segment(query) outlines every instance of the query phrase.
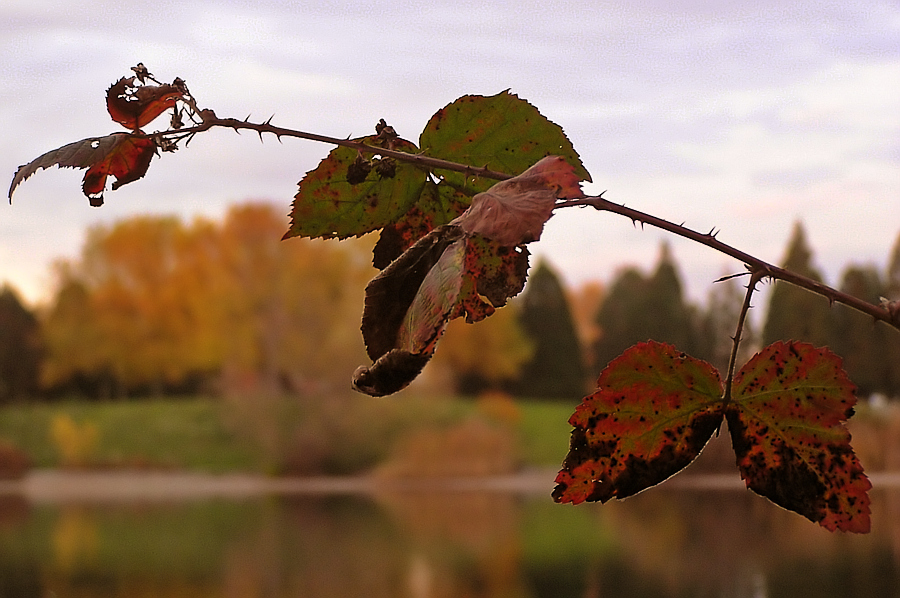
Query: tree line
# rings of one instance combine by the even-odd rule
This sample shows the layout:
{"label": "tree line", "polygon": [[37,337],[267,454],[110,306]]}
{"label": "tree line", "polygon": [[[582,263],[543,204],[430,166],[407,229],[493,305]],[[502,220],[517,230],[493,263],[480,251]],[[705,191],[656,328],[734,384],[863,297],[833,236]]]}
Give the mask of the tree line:
{"label": "tree line", "polygon": [[[370,266],[371,241],[365,238],[343,243],[297,239],[280,242],[287,220],[267,203],[235,205],[220,222],[201,218],[187,224],[174,217],[141,216],[90,229],[79,257],[55,264],[56,289],[48,305],[31,311],[8,284],[0,290],[0,401],[78,395],[95,398],[186,393],[288,393],[318,395],[347,390],[349,373],[367,360],[358,327],[365,285],[377,272]],[[525,291],[505,309],[475,325],[452,321],[429,369],[464,395],[498,389],[519,396],[579,400],[605,365],[631,345],[651,338],[671,344],[724,370],[728,362],[734,323],[745,292],[737,278],[714,284],[703,307],[686,300],[678,268],[667,245],[663,245],[653,272],[627,266],[606,286],[592,284],[568,291],[547,262],[534,264]],[[890,330],[849,309],[780,282],[774,285],[763,330],[750,332],[744,350],[780,339],[798,339],[829,346],[841,356],[862,397],[874,393],[900,397],[900,338]],[[900,238],[883,273],[873,266],[848,265],[840,289],[868,301],[900,296]],[[786,267],[821,281],[801,224],[796,225],[783,262]]]}

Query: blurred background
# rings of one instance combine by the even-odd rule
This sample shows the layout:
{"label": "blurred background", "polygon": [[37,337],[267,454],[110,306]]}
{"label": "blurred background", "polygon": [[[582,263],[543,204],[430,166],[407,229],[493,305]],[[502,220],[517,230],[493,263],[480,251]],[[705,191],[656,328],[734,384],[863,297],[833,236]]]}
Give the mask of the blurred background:
{"label": "blurred background", "polygon": [[[350,392],[350,374],[367,359],[358,326],[374,240],[281,242],[297,181],[331,149],[325,145],[212,131],[153,162],[146,178],[107,194],[103,208],[90,208],[80,189],[81,171],[45,170],[20,186],[0,225],[0,455],[0,598],[28,596],[894,596],[900,580],[900,495],[895,482],[900,460],[900,334],[816,296],[775,283],[756,296],[742,357],[778,338],[826,344],[841,356],[862,401],[851,426],[854,447],[873,479],[873,533],[863,538],[832,534],[743,490],[727,440],[716,438],[686,474],[618,505],[557,506],[548,497],[568,444],[568,418],[608,361],[636,342],[653,337],[725,369],[744,288],[741,278],[713,283],[742,265],[704,248],[607,214],[561,209],[532,250],[529,284],[510,305],[476,326],[453,321],[421,378],[397,396],[379,401]],[[104,109],[105,89],[141,61],[162,81],[183,77],[200,104],[217,112],[339,137],[369,134],[380,117],[413,141],[433,112],[465,93],[492,95],[508,87],[565,129],[595,180],[586,190],[705,232],[716,227],[720,240],[870,301],[900,297],[900,10],[892,3],[496,3],[390,2],[373,4],[249,2],[65,3],[52,0],[7,0],[0,9],[0,167],[11,179],[17,167],[62,144],[118,130]],[[341,492],[215,493],[165,498],[167,485],[184,473],[199,488],[207,478],[376,480]],[[153,496],[67,493],[66,486],[121,476]],[[483,480],[474,486],[445,485],[459,478]]]}

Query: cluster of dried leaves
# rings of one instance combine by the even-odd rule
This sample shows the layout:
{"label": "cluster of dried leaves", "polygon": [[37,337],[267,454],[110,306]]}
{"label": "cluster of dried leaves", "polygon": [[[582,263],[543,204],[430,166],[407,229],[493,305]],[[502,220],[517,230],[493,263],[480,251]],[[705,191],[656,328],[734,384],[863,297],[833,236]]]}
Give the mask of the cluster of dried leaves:
{"label": "cluster of dried leaves", "polygon": [[134,70],[135,76],[120,79],[108,89],[106,101],[108,112],[113,120],[129,129],[129,133],[118,132],[102,137],[84,139],[48,152],[17,170],[8,192],[10,202],[17,186],[37,171],[53,166],[89,169],[84,175],[82,189],[93,207],[101,206],[108,177],[113,176],[116,180],[112,185],[113,190],[141,178],[145,175],[154,156],[158,155],[158,149],[171,150],[175,148],[158,135],[147,135],[140,130],[169,109],[173,109],[172,127],[181,128],[181,113],[178,108],[179,103],[192,108],[193,103],[185,83],[178,78],[171,84],[157,83],[144,66],[140,63]]}

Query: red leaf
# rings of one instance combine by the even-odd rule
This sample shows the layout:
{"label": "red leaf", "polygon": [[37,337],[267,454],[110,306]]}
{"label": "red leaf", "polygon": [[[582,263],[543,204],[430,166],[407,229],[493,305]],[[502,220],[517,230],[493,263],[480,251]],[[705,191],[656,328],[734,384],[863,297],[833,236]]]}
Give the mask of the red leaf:
{"label": "red leaf", "polygon": [[166,110],[176,105],[177,101],[184,98],[183,89],[173,85],[155,85],[143,84],[139,85],[135,83],[136,77],[120,79],[107,90],[107,105],[108,111],[113,120],[132,130],[136,130],[152,121]]}
{"label": "red leaf", "polygon": [[670,345],[649,341],[630,348],[606,367],[598,380],[598,390],[583,401],[569,421],[574,426],[569,452],[557,477],[553,497],[556,502],[607,501],[611,498],[626,498],[667,479],[685,467],[696,458],[722,421],[721,402],[722,388],[718,373],[710,364],[681,353]]}
{"label": "red leaf", "polygon": [[83,192],[89,197],[92,205],[102,205],[102,194],[108,174],[117,178],[114,189],[140,178],[145,174],[153,157],[156,153],[156,145],[152,138],[124,133],[115,133],[106,137],[86,139],[66,145],[46,153],[29,163],[19,167],[11,184],[8,195],[11,203],[13,193],[17,186],[37,171],[53,166],[79,168],[89,168],[83,180]]}
{"label": "red leaf", "polygon": [[111,188],[115,190],[123,185],[137,180],[145,175],[152,159],[156,154],[156,143],[152,138],[126,134],[118,134],[122,136],[102,161],[93,164],[85,174],[83,181],[83,192],[90,199],[91,205],[96,206],[103,205],[103,193],[108,175],[113,175],[116,179]]}
{"label": "red leaf", "polygon": [[509,298],[515,296],[523,290],[526,280],[530,254],[525,247],[508,247],[479,235],[467,238],[466,248],[465,267],[466,278],[463,282],[458,305],[451,318],[465,317],[467,322],[471,323],[479,321],[493,314],[496,308],[504,306]]}
{"label": "red leaf", "polygon": [[551,217],[557,198],[575,198],[584,196],[579,185],[580,179],[573,166],[560,156],[547,156],[517,176],[496,184],[486,191],[475,195],[471,206],[453,222],[471,234],[477,233],[496,241],[502,245],[514,246],[539,240],[544,224]]}
{"label": "red leaf", "polygon": [[841,367],[841,360],[827,349],[796,342],[778,342],[767,347],[747,363],[735,378],[733,402],[728,405],[726,414],[739,469],[748,487],[783,507],[796,512],[828,529],[864,533],[870,530],[869,490],[871,485],[850,445],[850,435],[843,424],[852,414],[855,403],[854,386]]}

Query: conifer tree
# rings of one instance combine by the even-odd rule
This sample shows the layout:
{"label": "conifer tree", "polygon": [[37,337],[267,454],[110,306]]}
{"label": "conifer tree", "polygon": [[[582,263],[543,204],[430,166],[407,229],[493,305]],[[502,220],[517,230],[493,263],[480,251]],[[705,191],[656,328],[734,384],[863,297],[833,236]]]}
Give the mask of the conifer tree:
{"label": "conifer tree", "polygon": [[600,335],[593,348],[593,362],[597,373],[626,348],[649,338],[650,332],[641,316],[642,300],[647,284],[645,276],[636,268],[627,268],[620,273],[613,282],[609,292],[599,308],[596,319],[600,330]]}
{"label": "conifer tree", "polygon": [[[763,332],[763,346],[779,340],[795,340],[809,342],[817,346],[826,346],[830,338],[829,323],[831,316],[828,300],[803,289],[777,280],[772,292],[768,308],[767,317]],[[800,222],[796,221],[782,267],[821,282],[823,277],[812,264],[812,252],[808,244],[804,228]]]}
{"label": "conifer tree", "polygon": [[564,290],[557,276],[546,262],[541,261],[531,274],[520,304],[519,320],[524,331],[534,344],[534,356],[522,369],[520,378],[515,387],[517,395],[550,398],[569,398],[582,396],[586,389],[586,377],[582,353]]}
{"label": "conifer tree", "polygon": [[638,269],[630,268],[622,272],[613,283],[609,293],[598,311],[597,322],[601,329],[601,335],[593,348],[595,369],[601,369],[630,346],[651,339],[675,345],[680,351],[693,352],[697,343],[696,326],[692,308],[684,301],[680,276],[667,244],[662,244],[656,271],[649,277],[644,276]]}
{"label": "conifer tree", "polygon": [[[875,392],[888,392],[890,364],[886,350],[888,337],[891,333],[886,327],[875,322],[868,316],[842,305],[835,305],[834,309],[830,347],[843,358],[843,367],[857,386],[859,396],[865,397]],[[885,291],[878,271],[872,267],[851,266],[843,273],[841,291],[876,304]]]}
{"label": "conifer tree", "polygon": [[660,254],[655,272],[649,279],[646,294],[646,311],[644,315],[653,332],[653,339],[672,344],[682,351],[692,354],[697,353],[697,336],[694,310],[684,299],[682,282],[668,244],[663,242],[660,249]]}
{"label": "conifer tree", "polygon": [[16,292],[8,285],[4,285],[0,291],[0,403],[32,395],[37,391],[40,362],[42,354],[39,325],[33,313],[22,304]]}

